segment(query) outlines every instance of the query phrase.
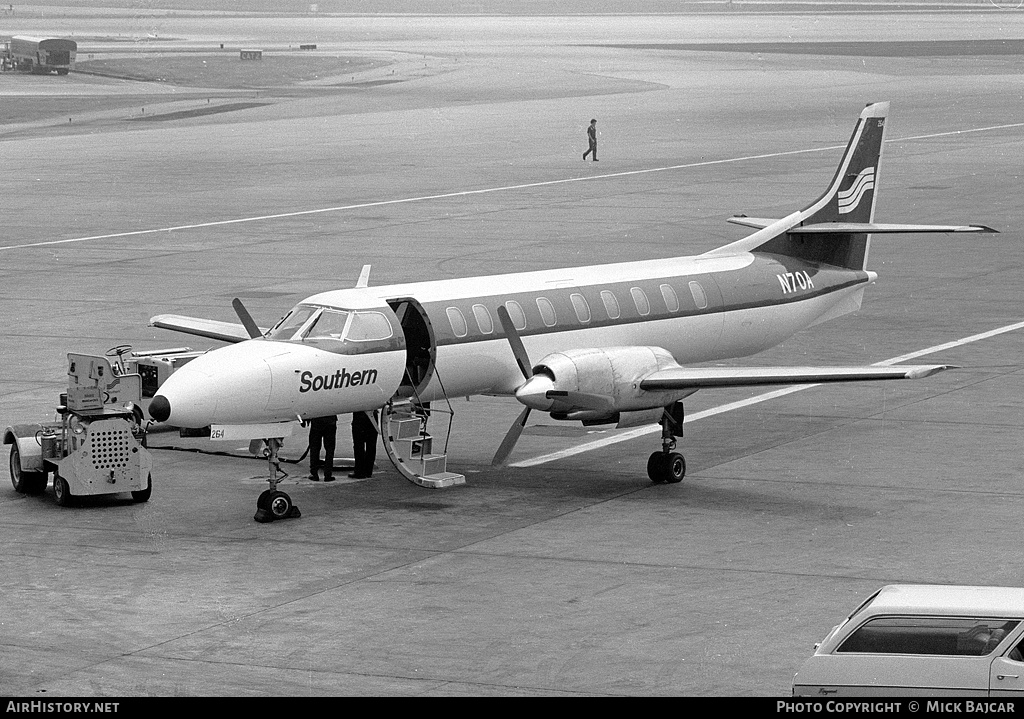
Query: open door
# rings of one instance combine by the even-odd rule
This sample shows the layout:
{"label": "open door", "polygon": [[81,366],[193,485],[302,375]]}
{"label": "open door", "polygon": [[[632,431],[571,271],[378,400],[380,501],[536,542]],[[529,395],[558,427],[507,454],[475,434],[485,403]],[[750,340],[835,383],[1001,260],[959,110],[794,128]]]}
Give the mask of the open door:
{"label": "open door", "polygon": [[396,394],[400,398],[416,397],[425,389],[434,375],[436,356],[436,343],[434,333],[427,314],[418,301],[410,297],[387,300],[389,305],[398,317],[405,339],[407,356],[404,376]]}

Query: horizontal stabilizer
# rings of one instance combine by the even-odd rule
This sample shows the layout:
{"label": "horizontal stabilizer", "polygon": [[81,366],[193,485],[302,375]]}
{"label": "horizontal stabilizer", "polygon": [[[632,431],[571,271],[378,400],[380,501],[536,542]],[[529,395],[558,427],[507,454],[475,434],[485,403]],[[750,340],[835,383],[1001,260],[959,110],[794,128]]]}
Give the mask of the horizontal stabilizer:
{"label": "horizontal stabilizer", "polygon": [[[235,343],[250,339],[249,333],[244,326],[240,324],[201,318],[168,314],[151,317],[150,326],[227,342]],[[262,334],[267,330],[260,328]]]}
{"label": "horizontal stabilizer", "polygon": [[888,366],[834,367],[677,367],[656,371],[640,382],[641,389],[650,391],[700,388],[769,385],[809,384],[897,379],[919,379],[953,367],[949,365],[894,365]]}
{"label": "horizontal stabilizer", "polygon": [[982,225],[946,225],[857,223],[828,222],[799,226],[788,230],[788,234],[840,234],[863,233],[947,233],[978,232],[998,233],[995,229]]}
{"label": "horizontal stabilizer", "polygon": [[731,223],[756,229],[762,229],[778,221],[778,219],[773,219],[749,217],[742,215],[730,217],[727,221]]}

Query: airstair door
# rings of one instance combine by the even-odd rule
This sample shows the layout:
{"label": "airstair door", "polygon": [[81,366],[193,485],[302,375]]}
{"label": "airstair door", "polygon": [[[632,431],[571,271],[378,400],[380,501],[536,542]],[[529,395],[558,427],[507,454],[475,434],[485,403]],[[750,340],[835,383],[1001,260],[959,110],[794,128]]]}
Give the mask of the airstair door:
{"label": "airstair door", "polygon": [[436,356],[436,344],[433,329],[425,311],[417,300],[408,297],[388,300],[388,303],[398,318],[405,337],[407,355],[405,373],[395,398],[414,398],[420,395],[434,376]]}

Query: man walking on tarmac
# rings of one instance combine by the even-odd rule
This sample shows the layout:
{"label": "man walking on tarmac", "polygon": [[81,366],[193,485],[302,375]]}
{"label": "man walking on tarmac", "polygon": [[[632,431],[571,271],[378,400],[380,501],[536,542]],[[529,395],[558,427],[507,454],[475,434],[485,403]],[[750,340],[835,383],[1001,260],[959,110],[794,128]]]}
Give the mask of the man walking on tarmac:
{"label": "man walking on tarmac", "polygon": [[588,155],[592,153],[593,157],[592,156],[593,161],[598,161],[597,154],[597,142],[596,119],[592,119],[587,130],[589,149],[583,153],[583,160],[586,161]]}

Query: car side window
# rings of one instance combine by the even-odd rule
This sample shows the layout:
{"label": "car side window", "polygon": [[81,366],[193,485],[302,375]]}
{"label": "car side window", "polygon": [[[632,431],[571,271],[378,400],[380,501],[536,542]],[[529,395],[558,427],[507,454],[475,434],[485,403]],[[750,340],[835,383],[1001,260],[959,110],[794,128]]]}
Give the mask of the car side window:
{"label": "car side window", "polygon": [[897,654],[960,656],[984,656],[994,651],[1010,631],[1017,626],[1018,621],[987,618],[977,619],[915,616],[911,617],[879,617],[868,621],[853,632],[836,651],[842,653]]}
{"label": "car side window", "polygon": [[1007,658],[1017,662],[1024,662],[1024,640],[1023,640],[1007,653]]}

